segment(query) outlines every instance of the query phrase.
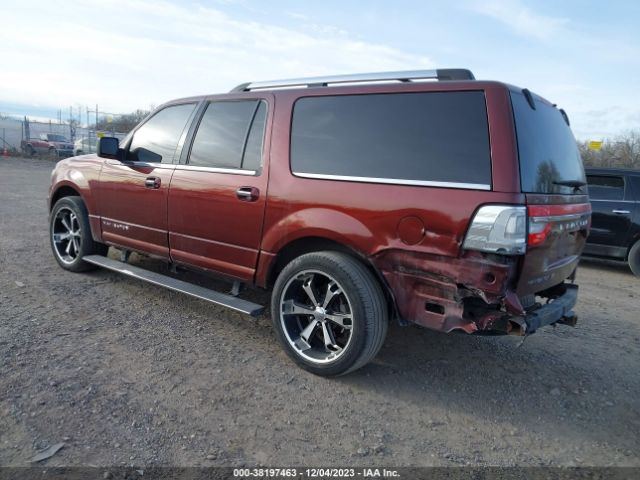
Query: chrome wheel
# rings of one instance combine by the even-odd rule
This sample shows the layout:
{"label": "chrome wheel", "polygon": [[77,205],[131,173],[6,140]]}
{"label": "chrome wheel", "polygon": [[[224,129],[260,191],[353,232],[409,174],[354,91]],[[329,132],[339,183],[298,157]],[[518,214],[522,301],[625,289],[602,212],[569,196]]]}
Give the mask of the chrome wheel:
{"label": "chrome wheel", "polygon": [[283,290],[280,300],[280,322],[287,341],[298,355],[314,363],[328,363],[336,360],[346,351],[352,339],[354,326],[353,311],[349,299],[341,285],[332,276],[317,270],[306,270],[299,273],[288,281]]}
{"label": "chrome wheel", "polygon": [[71,264],[77,259],[80,253],[82,238],[81,230],[77,215],[70,208],[64,207],[57,211],[53,224],[51,234],[55,253],[62,262],[66,264]]}

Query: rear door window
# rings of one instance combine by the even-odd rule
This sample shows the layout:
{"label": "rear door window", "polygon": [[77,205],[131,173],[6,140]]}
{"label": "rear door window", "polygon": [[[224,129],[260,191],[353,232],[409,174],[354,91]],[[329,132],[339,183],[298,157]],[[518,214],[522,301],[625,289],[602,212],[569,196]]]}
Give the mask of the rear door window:
{"label": "rear door window", "polygon": [[261,164],[262,149],[266,116],[266,102],[257,100],[248,100],[244,101],[233,101],[213,102],[209,104],[203,116],[194,139],[188,163],[193,166],[229,169],[239,169],[257,171]]}
{"label": "rear door window", "polygon": [[538,99],[534,100],[535,110],[531,107],[523,93],[518,91],[512,91],[511,96],[517,135],[522,191],[526,193],[561,194],[571,194],[575,192],[574,187],[559,184],[559,182],[576,181],[585,183],[585,176],[582,162],[575,139],[560,110],[549,104]]}
{"label": "rear door window", "polygon": [[352,95],[306,97],[299,99],[294,107],[291,142],[291,168],[294,174],[305,177],[372,182],[443,186],[489,189],[491,184],[491,165],[486,106],[483,92],[476,91],[446,92]]}
{"label": "rear door window", "polygon": [[589,194],[591,199],[598,200],[623,200],[625,187],[624,178],[621,176],[597,175],[588,175],[587,177]]}

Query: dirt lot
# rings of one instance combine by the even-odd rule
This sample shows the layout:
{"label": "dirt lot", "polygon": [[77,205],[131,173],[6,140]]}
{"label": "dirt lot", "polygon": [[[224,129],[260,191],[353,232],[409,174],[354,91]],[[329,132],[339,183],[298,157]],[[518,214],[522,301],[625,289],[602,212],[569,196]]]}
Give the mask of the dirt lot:
{"label": "dirt lot", "polygon": [[[37,451],[62,441],[66,446],[46,462],[50,465],[330,465],[640,465],[640,297],[639,282],[625,267],[586,262],[579,271],[581,290],[578,327],[547,328],[530,337],[519,347],[520,338],[443,335],[415,327],[391,327],[385,346],[371,365],[340,379],[321,379],[296,368],[279,348],[268,317],[254,319],[102,270],[85,274],[70,274],[57,267],[48,245],[45,199],[52,161],[0,158],[0,465],[27,465]],[[250,291],[250,297],[267,303],[267,294]],[[132,261],[162,267],[136,257]]]}

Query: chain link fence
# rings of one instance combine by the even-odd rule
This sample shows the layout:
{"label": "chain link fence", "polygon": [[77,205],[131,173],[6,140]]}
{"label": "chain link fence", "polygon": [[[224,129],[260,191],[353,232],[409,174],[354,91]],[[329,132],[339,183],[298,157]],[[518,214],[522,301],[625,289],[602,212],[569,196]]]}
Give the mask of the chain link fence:
{"label": "chain link fence", "polygon": [[25,153],[25,146],[30,139],[39,139],[44,134],[54,134],[63,136],[70,143],[74,143],[73,154],[95,153],[98,141],[103,136],[114,136],[122,140],[126,134],[122,132],[96,130],[64,123],[33,121],[26,118],[22,120],[11,118],[0,118],[0,155],[20,155]]}

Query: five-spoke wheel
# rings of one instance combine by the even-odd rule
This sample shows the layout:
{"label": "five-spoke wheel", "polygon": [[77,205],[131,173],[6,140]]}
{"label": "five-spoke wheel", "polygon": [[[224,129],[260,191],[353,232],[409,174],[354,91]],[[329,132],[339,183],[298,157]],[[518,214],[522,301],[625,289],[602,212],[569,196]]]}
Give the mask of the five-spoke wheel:
{"label": "five-spoke wheel", "polygon": [[300,365],[316,374],[327,375],[340,375],[361,367],[374,357],[381,346],[386,334],[388,320],[386,300],[378,282],[362,263],[347,254],[335,252],[315,252],[300,256],[287,265],[278,276],[272,296],[272,310],[274,325],[286,352]]}

